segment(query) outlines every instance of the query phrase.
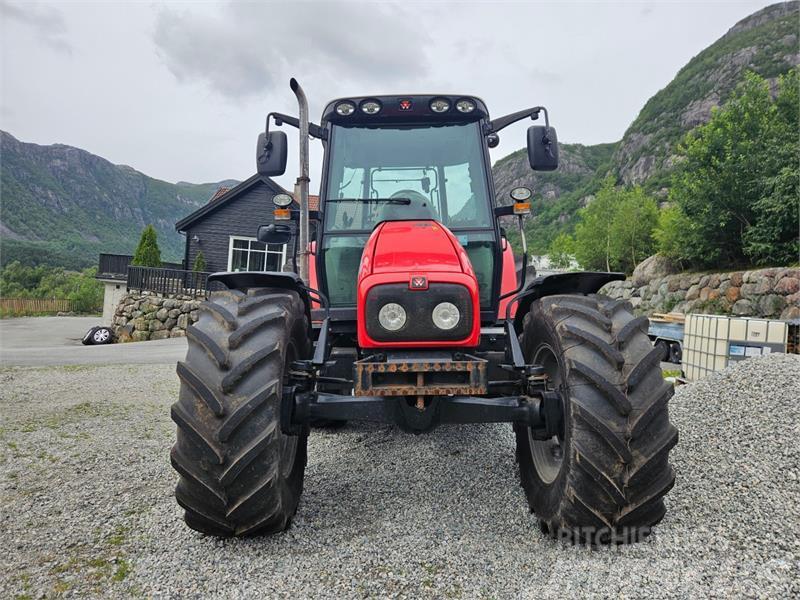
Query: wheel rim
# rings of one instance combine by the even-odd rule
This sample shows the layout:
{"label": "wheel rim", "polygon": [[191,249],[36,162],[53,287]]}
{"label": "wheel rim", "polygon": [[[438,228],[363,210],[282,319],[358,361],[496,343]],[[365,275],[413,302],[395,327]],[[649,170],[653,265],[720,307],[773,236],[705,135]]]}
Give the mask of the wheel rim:
{"label": "wheel rim", "polygon": [[[299,436],[291,436],[281,433],[282,438],[281,457],[281,473],[285,478],[290,474],[293,469],[297,451]],[[287,347],[285,358],[283,373],[283,386],[287,384],[289,377],[289,372],[292,362],[296,360],[297,354],[294,343],[290,341]]]}
{"label": "wheel rim", "polygon": [[[533,440],[531,429],[527,428],[532,459],[538,475],[545,484],[550,484],[554,482],[560,473],[564,460],[563,440],[558,437],[554,436],[548,440]],[[553,349],[548,344],[544,344],[537,349],[532,363],[542,365],[551,383],[550,389],[560,389],[562,385],[561,369]],[[564,400],[562,395],[562,405]]]}
{"label": "wheel rim", "polygon": [[95,342],[103,342],[107,341],[110,335],[108,329],[100,329],[93,334],[93,338]]}

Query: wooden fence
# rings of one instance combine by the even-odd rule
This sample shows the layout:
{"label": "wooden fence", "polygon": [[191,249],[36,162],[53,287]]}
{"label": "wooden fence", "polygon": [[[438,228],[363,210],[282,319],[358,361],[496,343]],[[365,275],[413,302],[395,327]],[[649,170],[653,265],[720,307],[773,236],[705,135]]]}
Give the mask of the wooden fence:
{"label": "wooden fence", "polygon": [[64,312],[68,312],[73,310],[73,302],[65,299],[12,298],[0,298],[0,313],[5,314],[38,314]]}

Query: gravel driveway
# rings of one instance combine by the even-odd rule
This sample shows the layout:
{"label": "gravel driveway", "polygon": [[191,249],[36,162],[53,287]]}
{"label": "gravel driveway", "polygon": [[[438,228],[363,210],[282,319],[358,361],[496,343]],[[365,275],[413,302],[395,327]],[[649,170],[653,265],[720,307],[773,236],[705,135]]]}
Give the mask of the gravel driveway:
{"label": "gravel driveway", "polygon": [[173,367],[156,365],[3,369],[0,373],[0,501],[1,511],[0,597],[159,597],[378,596],[579,598],[584,597],[787,597],[800,593],[799,449],[800,356],[775,355],[742,363],[736,368],[678,390],[671,411],[682,438],[673,454],[678,483],[667,499],[668,515],[649,540],[637,545],[594,550],[563,545],[541,536],[518,485],[510,426],[444,426],[426,437],[404,434],[391,427],[350,425],[337,432],[315,432],[310,439],[304,495],[292,529],[276,538],[219,541],[186,529],[172,495],[175,478],[167,459],[175,431],[167,412],[179,389]]}

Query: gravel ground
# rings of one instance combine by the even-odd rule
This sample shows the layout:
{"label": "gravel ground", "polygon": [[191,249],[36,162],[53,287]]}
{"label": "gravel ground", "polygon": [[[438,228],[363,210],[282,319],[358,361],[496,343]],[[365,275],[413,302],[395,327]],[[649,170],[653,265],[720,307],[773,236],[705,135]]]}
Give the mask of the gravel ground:
{"label": "gravel ground", "polygon": [[292,529],[274,538],[219,541],[186,529],[172,495],[175,478],[167,459],[174,433],[167,409],[179,389],[173,366],[14,368],[0,370],[0,544],[0,597],[289,597],[425,596],[430,597],[718,597],[743,596],[784,598],[800,594],[799,444],[800,356],[774,355],[750,360],[702,382],[679,388],[671,408],[682,439],[672,455],[678,476],[675,489],[668,495],[668,515],[649,540],[637,545],[596,550],[566,546],[541,536],[518,485],[510,426],[442,427],[428,436],[410,436],[390,427],[351,425],[337,432],[317,432],[311,436],[304,496]]}

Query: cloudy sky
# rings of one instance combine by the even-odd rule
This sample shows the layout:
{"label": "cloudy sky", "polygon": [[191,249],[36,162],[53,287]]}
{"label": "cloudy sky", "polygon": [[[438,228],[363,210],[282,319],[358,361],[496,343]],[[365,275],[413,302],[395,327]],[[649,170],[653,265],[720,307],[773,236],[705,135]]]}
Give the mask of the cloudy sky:
{"label": "cloudy sky", "polygon": [[[302,83],[310,100],[312,117],[316,121],[326,100],[341,96],[388,93],[447,92],[479,95],[486,101],[494,117],[540,103],[547,106],[562,141],[590,144],[618,140],[648,98],[664,86],[690,58],[724,34],[735,22],[771,2],[414,2],[392,3],[320,2],[40,3],[0,0],[0,128],[27,142],[70,144],[164,180],[200,182],[246,178],[255,171],[254,146],[268,110],[297,113],[288,81],[292,75]],[[493,161],[524,145],[525,122],[503,131],[501,145],[492,151]],[[297,173],[290,153],[290,171],[278,181],[289,187]],[[317,141],[311,147],[315,165],[322,155]]]}

